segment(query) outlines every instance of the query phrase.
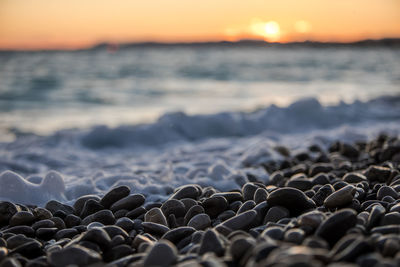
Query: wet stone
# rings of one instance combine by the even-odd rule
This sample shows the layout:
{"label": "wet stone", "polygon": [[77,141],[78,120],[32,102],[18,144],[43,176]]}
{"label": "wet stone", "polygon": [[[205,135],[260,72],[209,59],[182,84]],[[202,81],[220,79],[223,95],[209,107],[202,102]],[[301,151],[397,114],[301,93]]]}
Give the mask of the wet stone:
{"label": "wet stone", "polygon": [[178,253],[176,247],[170,242],[166,241],[162,241],[154,244],[154,245],[150,250],[146,257],[144,259],[143,265],[146,266],[170,266],[174,264],[177,259],[177,255]]}
{"label": "wet stone", "polygon": [[224,253],[225,249],[223,245],[218,236],[218,233],[211,229],[205,232],[202,238],[199,250],[199,255],[202,255],[208,252],[210,252],[214,253],[218,256],[222,256]]}
{"label": "wet stone", "polygon": [[176,192],[171,196],[171,199],[175,199],[179,200],[185,198],[196,199],[199,197],[201,193],[201,189],[196,185],[186,185],[178,188]]}
{"label": "wet stone", "polygon": [[145,222],[151,222],[164,225],[164,226],[168,226],[167,220],[162,211],[160,208],[153,208],[146,212],[144,219]]}
{"label": "wet stone", "polygon": [[69,214],[73,214],[75,211],[73,207],[63,204],[55,200],[50,200],[52,201],[47,202],[46,206],[44,207],[48,210],[53,214],[58,211],[60,210],[64,212],[64,213],[68,215]]}
{"label": "wet stone", "polygon": [[324,202],[325,207],[331,209],[335,208],[342,207],[351,203],[353,199],[353,196],[355,192],[355,188],[353,186],[349,185],[348,185],[336,191],[327,197]]}
{"label": "wet stone", "polygon": [[125,197],[113,203],[110,208],[111,211],[115,212],[122,209],[131,210],[132,210],[142,205],[145,201],[145,197],[141,194],[134,194]]}
{"label": "wet stone", "polygon": [[30,225],[35,221],[35,217],[32,213],[25,211],[21,211],[16,213],[10,218],[9,224],[10,226],[25,225]]}
{"label": "wet stone", "polygon": [[191,218],[192,219],[188,222],[187,226],[195,228],[197,230],[203,230],[210,226],[211,225],[211,221],[209,216],[208,215],[203,213],[204,214],[199,214]]}
{"label": "wet stone", "polygon": [[282,206],[287,208],[293,215],[297,215],[302,213],[308,210],[314,209],[316,206],[314,202],[310,199],[301,191],[297,189],[285,187],[284,188],[280,188],[276,190],[269,194],[267,201],[270,206]]}
{"label": "wet stone", "polygon": [[290,213],[289,210],[284,207],[280,206],[274,206],[269,209],[264,219],[264,221],[263,223],[265,224],[269,222],[276,222],[283,218],[284,218],[288,217]]}
{"label": "wet stone", "polygon": [[76,214],[80,215],[85,204],[85,202],[89,200],[89,199],[96,200],[98,203],[101,200],[99,196],[95,195],[84,195],[86,196],[82,196],[77,199],[74,204],[73,207],[76,213]]}
{"label": "wet stone", "polygon": [[17,207],[17,206],[10,202],[5,201],[1,201],[0,204],[0,225],[4,224],[8,224],[9,221],[13,215],[19,211]]}
{"label": "wet stone", "polygon": [[218,217],[217,216],[228,208],[228,203],[226,199],[224,197],[220,196],[213,196],[209,198],[208,198],[201,203],[204,209],[206,214],[207,214],[212,218]]}
{"label": "wet stone", "polygon": [[256,191],[259,187],[251,183],[246,183],[242,188],[243,197],[244,201],[251,200],[255,199],[254,198],[254,195]]}
{"label": "wet stone", "polygon": [[72,245],[61,250],[52,252],[47,255],[49,264],[56,267],[61,267],[69,265],[87,266],[101,261],[102,259],[100,254],[94,251],[79,245]]}
{"label": "wet stone", "polygon": [[104,208],[97,200],[93,199],[90,199],[85,202],[81,212],[80,215],[81,218],[84,218],[99,211],[104,209]]}
{"label": "wet stone", "polygon": [[254,195],[254,199],[255,203],[259,204],[260,203],[266,200],[267,200],[268,194],[267,190],[263,188],[259,188],[255,191]]}
{"label": "wet stone", "polygon": [[336,243],[346,232],[356,224],[357,220],[357,215],[355,211],[351,209],[343,209],[336,212],[331,215],[318,227],[316,231],[316,235],[322,237],[332,245]]}
{"label": "wet stone", "polygon": [[123,198],[128,196],[130,193],[130,188],[126,186],[121,186],[114,188],[105,194],[101,200],[100,199],[100,204],[106,208],[110,208],[112,204]]}

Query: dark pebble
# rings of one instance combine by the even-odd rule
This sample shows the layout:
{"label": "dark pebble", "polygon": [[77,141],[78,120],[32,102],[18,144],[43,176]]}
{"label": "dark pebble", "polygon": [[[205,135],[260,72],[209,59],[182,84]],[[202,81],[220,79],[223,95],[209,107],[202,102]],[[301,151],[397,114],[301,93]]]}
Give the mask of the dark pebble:
{"label": "dark pebble", "polygon": [[208,229],[204,234],[202,238],[199,250],[198,252],[200,256],[208,252],[212,252],[216,254],[217,256],[221,256],[225,253],[225,249],[221,241],[218,237],[218,233],[211,229]]}
{"label": "dark pebble", "polygon": [[204,214],[198,214],[191,218],[187,225],[187,226],[195,228],[197,230],[203,230],[207,228],[211,225],[211,221],[210,217],[206,214],[202,213]]}
{"label": "dark pebble", "polygon": [[208,198],[201,203],[206,213],[212,218],[218,217],[217,216],[228,208],[228,203],[226,199],[224,197],[220,196],[213,196],[209,198]]}
{"label": "dark pebble", "polygon": [[315,203],[310,199],[301,191],[297,189],[285,187],[286,188],[280,188],[276,190],[269,194],[267,201],[270,206],[283,206],[287,208],[293,215],[298,215],[308,210],[313,209],[316,207]]}
{"label": "dark pebble", "polygon": [[158,242],[152,247],[144,259],[143,265],[146,266],[170,266],[174,264],[177,259],[177,254],[178,254],[177,250],[174,245],[170,242],[163,240],[165,241]]}
{"label": "dark pebble", "polygon": [[128,196],[130,193],[130,188],[126,186],[121,186],[114,188],[105,194],[101,200],[100,199],[100,204],[106,208],[110,208],[114,203],[123,198]]}
{"label": "dark pebble", "polygon": [[142,205],[145,201],[145,197],[141,194],[134,194],[125,197],[113,203],[110,208],[111,211],[115,212],[118,210],[124,209],[128,210],[132,210]]}
{"label": "dark pebble", "polygon": [[226,227],[232,230],[241,230],[249,228],[254,222],[254,220],[257,216],[257,212],[254,210],[250,210],[235,216],[227,220],[222,223],[222,226]]}
{"label": "dark pebble", "polygon": [[171,214],[175,215],[176,218],[185,216],[185,210],[186,212],[185,206],[182,202],[176,199],[170,199],[163,203],[161,207],[161,210],[167,219]]}
{"label": "dark pebble", "polygon": [[73,245],[62,249],[59,251],[55,251],[48,254],[48,263],[53,266],[58,267],[63,267],[69,265],[87,266],[101,261],[102,259],[101,255],[95,251],[91,250],[79,245]]}
{"label": "dark pebble", "polygon": [[144,219],[145,222],[151,222],[159,224],[166,226],[168,226],[167,220],[162,211],[160,208],[153,208],[146,212]]}
{"label": "dark pebble", "polygon": [[200,196],[201,192],[201,188],[199,186],[195,185],[186,185],[179,187],[176,191],[171,197],[171,199],[175,199],[179,200],[185,198],[196,199]]}

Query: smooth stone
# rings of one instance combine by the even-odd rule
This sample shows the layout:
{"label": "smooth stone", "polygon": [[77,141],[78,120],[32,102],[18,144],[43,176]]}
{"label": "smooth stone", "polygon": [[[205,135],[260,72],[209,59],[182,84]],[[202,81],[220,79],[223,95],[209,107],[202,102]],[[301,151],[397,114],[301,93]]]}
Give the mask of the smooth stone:
{"label": "smooth stone", "polygon": [[239,214],[252,209],[256,206],[256,203],[252,200],[247,200],[247,201],[243,203],[237,212],[237,214]]}
{"label": "smooth stone", "polygon": [[49,240],[53,238],[54,236],[58,231],[58,229],[54,227],[52,228],[40,228],[36,230],[36,237],[43,240]]}
{"label": "smooth stone", "polygon": [[35,221],[35,217],[32,213],[25,211],[21,211],[16,213],[10,218],[9,224],[10,226],[25,225],[30,225]]}
{"label": "smooth stone", "polygon": [[160,208],[153,208],[151,209],[145,213],[144,220],[146,222],[151,222],[159,224],[166,226],[168,226],[167,220],[162,211]]}
{"label": "smooth stone", "polygon": [[101,200],[99,196],[95,195],[85,195],[80,197],[79,197],[75,202],[73,206],[77,215],[80,215],[84,206],[86,201],[91,200],[89,199],[96,200],[98,203]]}
{"label": "smooth stone", "polygon": [[145,197],[141,194],[132,194],[121,199],[112,204],[110,208],[111,211],[115,212],[118,210],[124,209],[128,210],[132,210],[144,204],[145,200]]}
{"label": "smooth stone", "polygon": [[348,185],[336,191],[327,197],[324,202],[325,207],[331,209],[335,208],[342,207],[351,203],[352,203],[353,197],[354,194],[356,190],[355,189],[352,185]]}
{"label": "smooth stone", "polygon": [[295,188],[301,190],[301,191],[305,191],[311,189],[313,185],[313,182],[307,178],[298,178],[294,179],[290,179],[286,184],[287,187]]}
{"label": "smooth stone", "polygon": [[38,207],[34,209],[33,208],[32,212],[36,219],[37,220],[42,220],[49,219],[53,217],[52,213],[46,209],[44,208]]}
{"label": "smooth stone", "polygon": [[124,238],[128,238],[129,236],[129,234],[124,230],[122,228],[115,225],[107,225],[109,226],[104,226],[102,229],[107,233],[110,238],[113,238],[118,235],[122,236]]}
{"label": "smooth stone", "polygon": [[54,222],[55,223],[55,227],[59,229],[65,229],[66,227],[65,223],[61,218],[57,217],[53,217],[48,220],[50,220]]}
{"label": "smooth stone", "polygon": [[228,202],[229,203],[231,203],[237,201],[243,201],[243,197],[241,193],[237,192],[223,192],[219,193],[216,193],[211,196],[212,197],[221,196],[225,198]]}
{"label": "smooth stone", "polygon": [[386,211],[386,209],[382,206],[378,204],[373,206],[370,212],[367,223],[367,228],[370,229],[374,227],[374,226],[378,226],[378,224],[381,219],[384,215]]}
{"label": "smooth stone", "polygon": [[196,231],[193,227],[183,226],[173,229],[172,229],[166,233],[161,237],[161,239],[165,239],[175,244],[182,239],[190,235]]}
{"label": "smooth stone", "polygon": [[392,187],[387,186],[383,186],[378,190],[377,195],[377,199],[381,200],[386,196],[390,196],[395,199],[398,199],[399,197],[399,193],[395,191]]}
{"label": "smooth stone", "polygon": [[229,250],[230,254],[234,260],[234,261],[239,262],[240,260],[247,252],[252,250],[256,243],[254,239],[250,238],[235,238],[232,242],[229,247]]}
{"label": "smooth stone", "polygon": [[204,214],[198,214],[191,218],[192,219],[188,222],[187,226],[195,228],[197,230],[203,230],[210,226],[211,225],[211,221],[210,217],[206,214],[202,213]]}
{"label": "smooth stone", "polygon": [[269,226],[271,227],[267,227],[261,234],[261,236],[267,237],[271,238],[275,240],[282,240],[284,236],[284,232],[282,228],[278,226]]}
{"label": "smooth stone", "polygon": [[328,173],[332,171],[333,169],[333,168],[332,164],[328,163],[314,163],[310,168],[309,172],[309,176],[313,177],[314,176],[317,174],[322,173]]}
{"label": "smooth stone", "polygon": [[391,173],[391,172],[390,168],[380,166],[372,165],[373,166],[369,166],[367,170],[365,171],[365,175],[369,181],[377,181],[381,183],[387,182],[389,180]]}
{"label": "smooth stone", "polygon": [[351,262],[353,261],[361,255],[366,253],[368,252],[372,252],[373,250],[369,243],[362,237],[358,237],[353,241],[343,250],[339,253],[334,256],[333,260],[337,262]]}
{"label": "smooth stone", "polygon": [[305,237],[305,233],[302,229],[298,229],[294,228],[296,229],[291,229],[287,231],[284,235],[284,239],[287,243],[288,242],[296,244],[301,244],[303,241]]}
{"label": "smooth stone", "polygon": [[259,188],[255,191],[254,195],[254,199],[255,203],[259,204],[260,203],[267,200],[268,194],[267,190],[263,188]]}
{"label": "smooth stone", "polygon": [[151,248],[147,255],[144,259],[143,265],[146,266],[169,266],[173,265],[176,261],[178,256],[178,253],[176,247],[172,243],[165,240],[153,244],[155,245],[151,247]]}
{"label": "smooth stone", "polygon": [[126,231],[129,232],[134,229],[134,223],[130,218],[126,217],[121,217],[123,218],[119,218],[116,222],[115,225],[120,227]]}
{"label": "smooth stone", "polygon": [[42,255],[43,253],[42,249],[42,245],[39,241],[35,240],[22,244],[19,246],[13,249],[12,254],[19,254],[29,259],[31,259]]}
{"label": "smooth stone", "polygon": [[226,221],[226,220],[235,216],[236,216],[236,213],[232,210],[227,210],[218,215],[217,219],[221,221],[221,222]]}
{"label": "smooth stone", "polygon": [[33,238],[29,238],[25,236],[22,234],[17,234],[7,239],[7,248],[9,249],[13,249],[25,243],[27,243],[35,240]]}
{"label": "smooth stone", "polygon": [[116,220],[113,213],[109,210],[101,210],[93,214],[93,217],[92,221],[95,222],[99,222],[103,224],[104,225],[110,225],[114,224]]}
{"label": "smooth stone", "polygon": [[318,211],[311,211],[301,215],[298,219],[298,224],[301,226],[310,227],[314,229],[316,229],[326,218],[326,216],[322,213]]}
{"label": "smooth stone", "polygon": [[74,208],[65,204],[63,204],[55,200],[50,200],[52,201],[47,202],[45,206],[46,209],[48,210],[53,214],[58,211],[60,210],[64,212],[66,215],[71,214],[72,214],[75,212]]}
{"label": "smooth stone", "polygon": [[100,201],[100,204],[106,208],[110,208],[113,204],[123,198],[128,196],[130,193],[130,188],[126,186],[122,185],[124,186],[119,186],[110,190],[110,191],[106,193]]}
{"label": "smooth stone", "polygon": [[72,238],[77,235],[79,234],[78,230],[77,230],[73,228],[66,228],[68,229],[63,229],[58,231],[55,235],[55,239],[58,240],[65,238]]}
{"label": "smooth stone", "polygon": [[22,234],[29,237],[33,237],[35,232],[32,227],[22,225],[24,226],[14,226],[2,231],[3,234],[8,233],[18,234]]}
{"label": "smooth stone", "polygon": [[[132,254],[132,248],[129,246],[125,244],[121,244],[111,248],[110,250],[106,251],[103,255],[104,260],[107,262],[113,261],[124,257]],[[111,265],[111,264],[109,265],[114,266],[116,265]]]}
{"label": "smooth stone", "polygon": [[359,183],[364,181],[368,181],[364,174],[354,172],[352,173],[348,173],[344,175],[342,179],[346,182],[349,183]]}
{"label": "smooth stone", "polygon": [[331,215],[318,227],[316,231],[316,235],[321,237],[325,239],[331,246],[337,242],[346,232],[356,224],[357,220],[357,214],[354,210],[350,209],[343,209],[336,212]]}
{"label": "smooth stone", "polygon": [[218,217],[217,216],[228,208],[228,204],[227,199],[221,196],[213,196],[211,197],[206,199],[200,204],[202,205],[204,209],[206,214],[207,214],[212,218]]}
{"label": "smooth stone", "polygon": [[75,215],[71,214],[67,215],[65,219],[64,220],[64,221],[66,225],[66,227],[71,227],[75,226],[80,225],[81,221],[81,218]]}
{"label": "smooth stone", "polygon": [[81,218],[85,218],[88,216],[104,209],[104,206],[99,203],[98,200],[92,199],[90,199],[85,202],[81,212],[80,215]]}
{"label": "smooth stone", "polygon": [[212,229],[208,229],[204,234],[201,241],[200,247],[198,253],[199,255],[203,255],[208,252],[212,252],[216,254],[218,256],[222,256],[224,253],[225,249],[222,242],[221,241],[218,237],[218,235],[216,231]]}
{"label": "smooth stone", "polygon": [[178,188],[177,189],[175,193],[171,196],[171,199],[176,199],[178,200],[186,198],[195,199],[196,199],[200,196],[201,192],[201,188],[197,185],[185,185]]}
{"label": "smooth stone", "polygon": [[275,206],[273,207],[272,207],[268,210],[263,222],[263,224],[265,224],[269,222],[277,222],[281,219],[283,218],[287,218],[290,214],[289,210],[284,207],[280,206]]}
{"label": "smooth stone", "polygon": [[253,224],[255,219],[257,216],[257,212],[254,210],[250,210],[235,216],[221,223],[221,225],[228,228],[232,230],[243,230],[248,228]]}
{"label": "smooth stone", "polygon": [[199,205],[194,205],[187,211],[184,217],[184,224],[187,225],[191,218],[199,214],[205,213],[205,211],[203,207]]}
{"label": "smooth stone", "polygon": [[242,190],[243,197],[244,201],[251,200],[255,199],[254,198],[254,195],[257,189],[260,188],[260,187],[252,183],[247,183],[243,185]]}
{"label": "smooth stone", "polygon": [[400,225],[400,213],[398,212],[392,212],[385,214],[383,218],[381,220],[380,224],[381,226],[388,225]]}
{"label": "smooth stone", "polygon": [[143,222],[142,225],[144,229],[145,232],[159,236],[161,236],[163,235],[170,230],[167,226],[160,224],[152,222]]}
{"label": "smooth stone", "polygon": [[9,221],[13,215],[20,211],[20,210],[17,206],[10,202],[6,201],[1,201],[0,204],[0,225],[7,224],[9,223]]}
{"label": "smooth stone", "polygon": [[161,210],[167,219],[171,214],[174,214],[176,218],[183,217],[185,214],[185,210],[186,212],[185,206],[180,200],[174,199],[170,199],[168,200],[162,204],[161,209]]}
{"label": "smooth stone", "polygon": [[[129,218],[131,219],[135,219],[144,214],[147,212],[146,208],[142,207],[144,206],[139,206],[141,207],[138,207],[130,211],[125,213],[124,216]],[[124,210],[120,210],[115,213],[115,216],[117,212],[123,211]]]}
{"label": "smooth stone", "polygon": [[286,208],[294,215],[298,215],[308,210],[316,208],[315,203],[310,199],[301,191],[297,189],[285,187],[284,188],[280,188],[276,190],[269,194],[267,201],[268,205],[273,206],[282,206]]}
{"label": "smooth stone", "polygon": [[111,239],[107,232],[102,228],[94,228],[90,229],[81,236],[81,241],[88,241],[93,242],[98,245],[103,249],[105,249],[109,248],[111,243]]}
{"label": "smooth stone", "polygon": [[62,267],[70,265],[87,266],[101,261],[102,259],[101,255],[95,251],[91,250],[79,245],[73,245],[62,249],[59,251],[55,251],[48,253],[47,258],[48,256],[48,263],[52,266],[58,267]]}
{"label": "smooth stone", "polygon": [[317,204],[315,205],[319,206],[323,205],[324,202],[327,197],[335,191],[332,185],[328,184],[327,184],[318,189],[318,190],[314,196],[313,195],[312,200]]}

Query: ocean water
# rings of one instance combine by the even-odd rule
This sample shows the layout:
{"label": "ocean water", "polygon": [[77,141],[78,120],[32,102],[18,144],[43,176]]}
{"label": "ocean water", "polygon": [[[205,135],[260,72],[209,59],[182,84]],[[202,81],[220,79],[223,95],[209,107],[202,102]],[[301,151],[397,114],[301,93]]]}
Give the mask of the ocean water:
{"label": "ocean water", "polygon": [[0,127],[3,138],[10,130],[48,134],[60,129],[77,127],[86,128],[101,124],[112,126],[154,121],[167,112],[181,111],[190,114],[210,114],[223,111],[250,111],[273,104],[280,106],[286,106],[300,98],[313,97],[317,99],[323,104],[332,104],[344,101],[348,103],[357,100],[363,101],[382,95],[392,95],[400,92],[400,50],[380,48],[371,49],[365,48],[257,48],[212,48],[170,47],[168,48],[147,48],[123,49],[113,53],[101,50],[70,52],[40,52],[0,53]]}
{"label": "ocean water", "polygon": [[331,142],[339,139],[345,142],[371,138],[383,131],[395,135],[400,134],[400,50],[372,48],[189,48],[170,47],[153,49],[147,48],[125,49],[112,53],[102,50],[67,52],[36,52],[0,53],[0,195],[0,199],[40,205],[53,198],[69,203],[84,194],[101,194],[115,186],[125,184],[135,192],[144,193],[149,201],[165,199],[177,186],[193,183],[225,190],[239,188],[251,173],[266,182],[270,174],[261,165],[284,160],[274,148],[280,144],[296,151],[305,151],[310,144],[317,144],[326,149]]}

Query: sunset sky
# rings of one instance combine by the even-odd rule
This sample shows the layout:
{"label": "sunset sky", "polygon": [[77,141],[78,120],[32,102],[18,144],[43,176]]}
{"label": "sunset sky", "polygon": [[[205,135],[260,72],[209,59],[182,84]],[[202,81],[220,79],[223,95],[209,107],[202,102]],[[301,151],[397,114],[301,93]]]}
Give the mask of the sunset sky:
{"label": "sunset sky", "polygon": [[348,42],[368,38],[375,39],[387,37],[400,37],[400,0],[245,0],[204,0],[200,1],[184,0],[153,0],[149,1],[129,0],[0,0],[0,49],[32,49],[77,48],[89,46],[99,42],[162,41],[166,42],[187,41],[239,40],[245,38],[254,38],[282,42],[308,40]]}

